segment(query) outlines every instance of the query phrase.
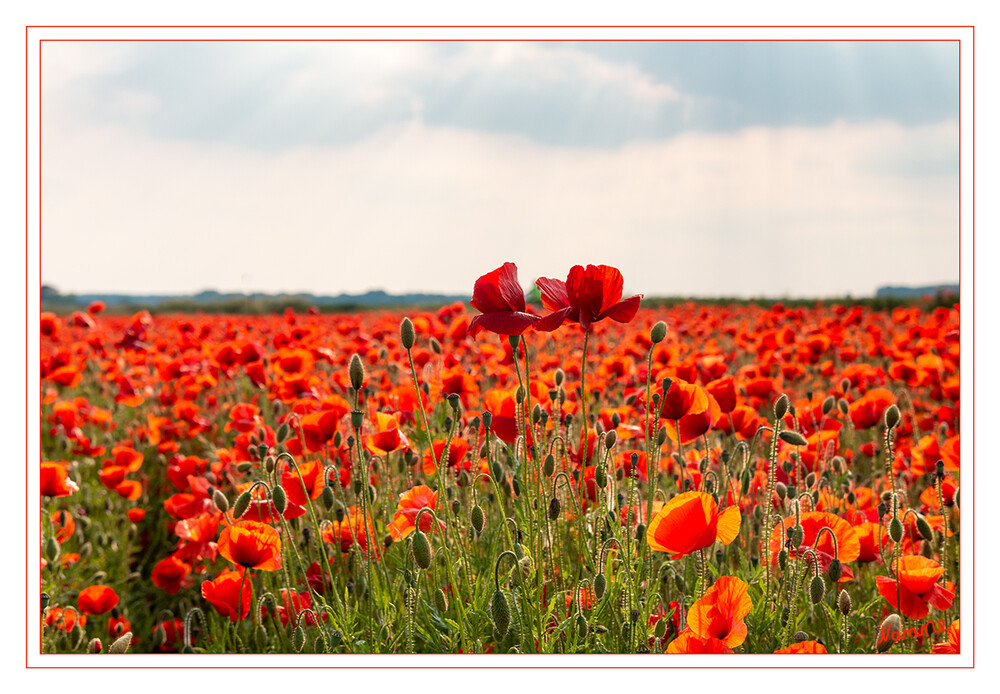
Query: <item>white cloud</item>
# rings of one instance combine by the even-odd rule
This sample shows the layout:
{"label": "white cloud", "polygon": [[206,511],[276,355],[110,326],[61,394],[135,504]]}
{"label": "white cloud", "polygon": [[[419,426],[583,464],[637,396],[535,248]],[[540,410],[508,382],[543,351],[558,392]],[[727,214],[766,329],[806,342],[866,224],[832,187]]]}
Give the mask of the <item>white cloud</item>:
{"label": "white cloud", "polygon": [[690,135],[611,150],[549,148],[524,138],[413,125],[385,129],[351,146],[264,153],[230,145],[164,142],[112,129],[53,133],[43,151],[43,279],[66,291],[308,290],[323,294],[370,289],[470,292],[475,278],[508,260],[518,263],[524,285],[539,275],[562,277],[573,263],[606,263],[621,267],[628,289],[649,294],[746,295],[823,295],[870,292],[879,284],[937,282],[958,277],[957,183],[952,176],[902,176],[870,168],[870,152],[878,150],[897,157],[927,147],[946,150],[958,141],[955,122],[917,129],[885,124],[789,129],[753,129],[727,135]]}

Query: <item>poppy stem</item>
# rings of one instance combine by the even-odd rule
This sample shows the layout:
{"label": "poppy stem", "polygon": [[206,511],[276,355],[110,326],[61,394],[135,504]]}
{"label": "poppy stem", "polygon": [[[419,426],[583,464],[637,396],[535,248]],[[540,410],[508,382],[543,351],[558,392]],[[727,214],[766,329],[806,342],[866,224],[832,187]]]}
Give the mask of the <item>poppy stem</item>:
{"label": "poppy stem", "polygon": [[244,571],[241,579],[239,591],[238,596],[238,603],[237,620],[238,622],[243,620],[242,607],[242,601],[243,589],[246,578],[248,572],[248,568],[244,566]]}
{"label": "poppy stem", "polygon": [[587,418],[587,393],[585,385],[585,375],[590,331],[589,328],[585,331],[585,335],[581,365],[581,393],[582,421],[581,426],[582,432],[581,465],[585,468],[590,456],[588,455],[589,431],[589,424]]}

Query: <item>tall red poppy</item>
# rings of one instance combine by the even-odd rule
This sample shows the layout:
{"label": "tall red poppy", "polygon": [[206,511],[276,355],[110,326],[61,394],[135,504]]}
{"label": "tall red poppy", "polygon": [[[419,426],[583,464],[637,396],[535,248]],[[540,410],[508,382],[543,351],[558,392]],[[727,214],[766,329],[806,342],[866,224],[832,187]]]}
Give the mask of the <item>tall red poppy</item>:
{"label": "tall red poppy", "polygon": [[474,316],[469,323],[469,333],[473,338],[484,329],[502,335],[520,335],[537,323],[541,317],[527,313],[524,292],[518,280],[516,264],[508,262],[495,270],[479,278],[475,283],[471,305],[479,311],[481,315]]}
{"label": "tall red poppy", "polygon": [[669,501],[652,519],[647,529],[646,535],[649,546],[654,550],[668,553],[677,558],[711,545],[717,540],[727,544],[731,543],[739,534],[741,515],[738,507],[732,506],[719,513],[716,501],[712,496],[703,492],[691,491],[680,494]]}
{"label": "tall red poppy", "polygon": [[68,496],[79,489],[78,485],[69,478],[65,464],[58,462],[41,462],[40,490],[41,496],[58,497]]}
{"label": "tall red poppy", "polygon": [[577,323],[586,331],[592,324],[607,318],[623,323],[631,322],[638,310],[642,295],[635,295],[622,301],[623,279],[620,271],[613,267],[602,265],[589,265],[585,267],[578,265],[571,267],[566,281],[542,277],[537,280],[543,306],[552,312],[537,327],[541,330],[554,330],[565,321]]}
{"label": "tall red poppy", "polygon": [[726,647],[731,648],[741,645],[747,637],[747,627],[743,620],[751,610],[752,603],[748,593],[748,584],[737,577],[720,576],[703,597],[694,603],[688,611],[687,624],[694,634],[704,639],[713,638],[720,640]]}
{"label": "tall red poppy", "polygon": [[954,600],[953,585],[943,586],[938,582],[945,569],[932,559],[917,555],[904,556],[898,564],[899,583],[898,585],[899,603],[897,606],[897,580],[883,576],[876,576],[877,591],[894,607],[899,609],[903,616],[912,619],[923,619],[929,615],[929,606],[942,611],[950,608]]}
{"label": "tall red poppy", "polygon": [[233,622],[241,621],[246,618],[250,611],[252,600],[252,591],[251,582],[244,579],[243,572],[231,570],[222,574],[212,581],[202,582],[201,593],[204,598],[209,601],[220,615],[227,616]]}
{"label": "tall red poppy", "polygon": [[245,568],[266,571],[273,571],[281,568],[281,541],[278,532],[270,526],[259,522],[246,520],[236,523],[223,530],[218,541],[218,552],[229,561]]}

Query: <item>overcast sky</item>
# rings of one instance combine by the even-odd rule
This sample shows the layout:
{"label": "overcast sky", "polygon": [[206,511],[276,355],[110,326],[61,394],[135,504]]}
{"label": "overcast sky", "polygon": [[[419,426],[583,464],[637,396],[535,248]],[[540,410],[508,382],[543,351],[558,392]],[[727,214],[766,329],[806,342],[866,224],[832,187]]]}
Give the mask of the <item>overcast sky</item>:
{"label": "overcast sky", "polygon": [[621,268],[627,291],[656,295],[862,296],[883,285],[958,281],[958,42],[599,42],[595,43],[249,42],[45,42],[42,50],[42,281],[64,292],[188,293],[202,290],[335,293],[373,290],[471,293],[475,279],[506,261],[516,262],[525,288],[538,276],[564,277],[572,264],[603,263]]}

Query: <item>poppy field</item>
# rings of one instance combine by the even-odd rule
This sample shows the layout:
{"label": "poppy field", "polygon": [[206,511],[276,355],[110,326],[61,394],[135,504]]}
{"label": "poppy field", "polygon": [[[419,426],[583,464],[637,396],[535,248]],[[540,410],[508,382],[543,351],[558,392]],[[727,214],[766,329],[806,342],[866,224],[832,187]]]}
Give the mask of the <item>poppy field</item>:
{"label": "poppy field", "polygon": [[960,600],[959,305],[931,307],[917,302],[887,311],[834,302],[799,305],[686,302],[667,307],[644,306],[640,295],[624,297],[622,273],[605,265],[573,266],[564,277],[537,280],[539,303],[528,303],[513,262],[476,279],[472,301],[429,310],[264,315],[109,315],[99,303],[71,315],[41,314],[41,649],[43,653],[784,653],[958,653]]}

